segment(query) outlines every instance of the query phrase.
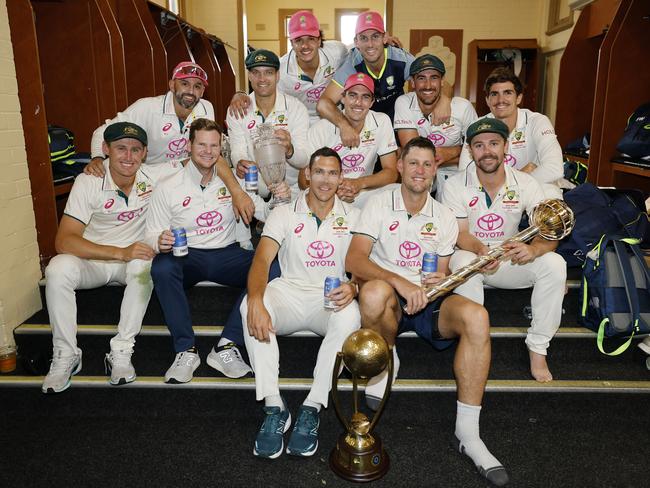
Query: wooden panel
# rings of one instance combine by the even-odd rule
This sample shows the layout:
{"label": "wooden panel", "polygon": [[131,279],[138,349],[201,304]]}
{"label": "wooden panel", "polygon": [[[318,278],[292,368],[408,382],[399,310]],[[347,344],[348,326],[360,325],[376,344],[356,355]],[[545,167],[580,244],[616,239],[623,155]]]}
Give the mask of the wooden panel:
{"label": "wooden panel", "polygon": [[154,68],[154,80],[155,88],[154,93],[157,95],[164,93],[168,90],[168,82],[170,77],[170,73],[167,68],[167,55],[162,40],[149,11],[147,0],[132,0],[147,34],[153,52]]}
{"label": "wooden panel", "polygon": [[591,37],[603,35],[609,28],[616,12],[621,4],[621,0],[598,0],[588,6],[589,11],[587,19],[587,37]]}
{"label": "wooden panel", "polygon": [[58,225],[56,214],[51,162],[50,163],[45,106],[42,91],[38,47],[34,25],[32,7],[29,0],[12,0],[7,3],[7,7],[16,73],[18,84],[18,96],[20,102],[28,168],[34,209],[37,238],[41,260],[43,266],[56,254],[54,241]]}
{"label": "wooden panel", "polygon": [[195,62],[188,44],[181,25],[177,17],[171,12],[153,3],[148,3],[148,7],[154,23],[158,31],[167,54],[167,73],[171,73],[171,70],[179,63],[185,61],[190,61]]}
{"label": "wooden panel", "polygon": [[205,34],[185,24],[184,30],[189,47],[196,62],[205,70],[208,75],[208,85],[205,90],[203,97],[212,103],[215,109],[215,114],[216,120],[222,122],[221,116],[225,119],[225,115],[222,114],[221,91],[220,69],[213,50]]}
{"label": "wooden panel", "polygon": [[[427,46],[431,37],[436,36],[440,36],[443,40],[444,46],[448,48],[455,56],[454,78],[453,76],[454,84],[450,83],[450,78],[448,73],[445,77],[448,83],[452,84],[455,96],[460,96],[463,40],[463,29],[410,29],[410,52],[417,56],[420,51]],[[444,63],[444,57],[441,57]]]}
{"label": "wooden panel", "polygon": [[[211,38],[211,45],[214,51],[221,70],[221,102],[224,108],[228,107],[233,96],[236,90],[236,80],[235,73],[227,53],[225,45],[219,40],[215,38]],[[218,122],[223,122],[225,117]]]}

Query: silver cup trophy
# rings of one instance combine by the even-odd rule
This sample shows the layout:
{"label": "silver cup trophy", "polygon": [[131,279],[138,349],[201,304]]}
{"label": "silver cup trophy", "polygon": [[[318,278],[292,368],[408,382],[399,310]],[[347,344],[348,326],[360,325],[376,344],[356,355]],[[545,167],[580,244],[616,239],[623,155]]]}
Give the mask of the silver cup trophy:
{"label": "silver cup trophy", "polygon": [[[254,156],[260,173],[267,187],[271,188],[284,181],[286,172],[285,148],[280,144],[278,139],[274,134],[274,127],[270,124],[260,124],[257,128],[256,135],[254,138]],[[274,196],[270,203],[270,208],[280,205],[290,203],[290,197],[278,198]]]}

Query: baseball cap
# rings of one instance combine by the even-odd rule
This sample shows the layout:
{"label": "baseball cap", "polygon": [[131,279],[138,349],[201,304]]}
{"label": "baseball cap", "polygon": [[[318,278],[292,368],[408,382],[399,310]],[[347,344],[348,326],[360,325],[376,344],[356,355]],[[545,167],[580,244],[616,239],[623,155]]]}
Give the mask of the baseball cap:
{"label": "baseball cap", "polygon": [[277,70],[280,66],[280,62],[278,56],[274,53],[268,50],[263,49],[259,49],[252,52],[246,57],[245,64],[247,70],[257,67],[271,67]]}
{"label": "baseball cap", "polygon": [[301,10],[293,14],[290,19],[288,27],[289,35],[290,39],[293,40],[299,37],[304,36],[320,37],[320,26],[318,21],[314,15],[309,11],[305,10]]}
{"label": "baseball cap", "polygon": [[371,29],[375,30],[381,33],[385,33],[383,18],[378,12],[374,11],[366,11],[358,15],[356,24],[355,35],[357,35],[362,32]]}
{"label": "baseball cap", "polygon": [[482,133],[495,133],[501,135],[507,141],[510,132],[507,125],[500,120],[493,118],[484,118],[476,121],[469,126],[466,134],[467,142],[470,143],[475,136]]}
{"label": "baseball cap", "polygon": [[446,71],[444,64],[438,57],[431,54],[425,54],[416,58],[411,64],[409,71],[409,76],[413,76],[425,70],[432,69],[438,71],[443,77]]}
{"label": "baseball cap", "polygon": [[182,62],[177,65],[172,72],[172,79],[200,78],[207,87],[208,84],[208,79],[206,71],[197,64],[192,62],[186,61],[187,62]]}
{"label": "baseball cap", "polygon": [[110,125],[106,128],[103,135],[105,142],[109,143],[115,141],[126,138],[132,138],[138,140],[145,146],[147,146],[147,135],[145,130],[138,125],[130,122],[118,122]]}
{"label": "baseball cap", "polygon": [[374,96],[374,82],[371,77],[363,73],[354,73],[347,78],[344,87],[344,91],[346,91],[354,86],[359,85],[365,86]]}

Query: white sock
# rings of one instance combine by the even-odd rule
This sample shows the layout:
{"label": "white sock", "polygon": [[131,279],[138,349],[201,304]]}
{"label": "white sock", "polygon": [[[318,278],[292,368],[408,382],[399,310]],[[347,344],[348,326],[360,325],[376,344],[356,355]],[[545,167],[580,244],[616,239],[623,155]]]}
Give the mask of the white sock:
{"label": "white sock", "polygon": [[322,406],[320,403],[314,402],[310,400],[307,397],[303,403],[304,406],[307,406],[315,408],[319,413],[321,410]]}
{"label": "white sock", "polygon": [[479,422],[481,406],[473,406],[457,401],[457,413],[455,434],[464,450],[464,453],[469,456],[477,467],[481,467],[485,470],[498,466],[502,466],[500,462],[491,454],[481,439],[479,432]]}
{"label": "white sock", "polygon": [[217,347],[220,347],[230,343],[232,342],[234,342],[229,339],[225,337],[221,337],[218,343],[217,342]]}
{"label": "white sock", "polygon": [[268,407],[279,407],[283,411],[285,410],[285,406],[282,397],[279,395],[271,395],[264,398],[265,406]]}

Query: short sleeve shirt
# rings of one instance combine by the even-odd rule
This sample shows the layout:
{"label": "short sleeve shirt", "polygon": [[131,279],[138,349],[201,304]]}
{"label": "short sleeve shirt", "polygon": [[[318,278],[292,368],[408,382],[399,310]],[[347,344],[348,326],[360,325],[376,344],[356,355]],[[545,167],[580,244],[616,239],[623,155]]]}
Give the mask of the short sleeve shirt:
{"label": "short sleeve shirt", "polygon": [[303,72],[298,64],[295,51],[293,49],[280,58],[280,79],[278,87],[280,91],[296,98],[302,102],[307,107],[311,126],[320,119],[316,107],[321,95],[332,78],[335,72],[342,63],[347,55],[348,51],[347,47],[339,41],[329,40],[323,42],[323,47],[319,48],[319,66],[313,80]]}
{"label": "short sleeve shirt", "polygon": [[475,164],[471,163],[468,168],[448,180],[442,194],[442,203],[450,208],[458,219],[467,219],[470,233],[483,243],[490,246],[498,245],[518,232],[518,227],[522,216],[525,211],[530,215],[534,207],[545,198],[540,183],[528,174],[506,167],[506,181],[503,187],[489,204],[487,195],[477,177]]}
{"label": "short sleeve shirt", "polygon": [[377,112],[386,113],[392,121],[394,117],[394,107],[396,99],[404,93],[404,84],[409,76],[410,66],[415,57],[402,49],[387,45],[384,49],[384,64],[379,74],[375,75],[367,66],[360,53],[356,48],[351,51],[343,64],[336,72],[334,76],[334,81],[339,87],[343,87],[347,78],[358,71],[368,75],[374,80],[375,88],[375,99],[372,109]]}
{"label": "short sleeve shirt", "polygon": [[322,147],[330,147],[338,153],[342,161],[343,176],[352,179],[373,174],[376,158],[398,150],[391,122],[387,115],[370,110],[366,116],[363,129],[360,134],[360,146],[352,148],[342,145],[339,128],[326,119],[322,119],[309,129],[308,138],[310,151],[312,152]]}
{"label": "short sleeve shirt", "polygon": [[353,229],[354,234],[366,235],[374,242],[370,256],[371,260],[378,265],[407,279],[413,283],[419,285],[422,257],[425,252],[433,252],[440,256],[449,256],[453,253],[458,234],[458,225],[452,212],[428,195],[424,206],[417,215],[410,216],[405,207],[401,193],[401,187],[372,196],[368,201],[363,210],[357,225]]}
{"label": "short sleeve shirt", "polygon": [[319,226],[307,203],[306,195],[309,190],[304,190],[292,204],[277,207],[269,214],[262,236],[270,238],[279,243],[280,249],[278,255],[282,278],[309,288],[322,288],[326,277],[335,276],[345,281],[345,259],[351,238],[351,229],[358,222],[359,210],[335,197],[335,203],[329,215]]}

